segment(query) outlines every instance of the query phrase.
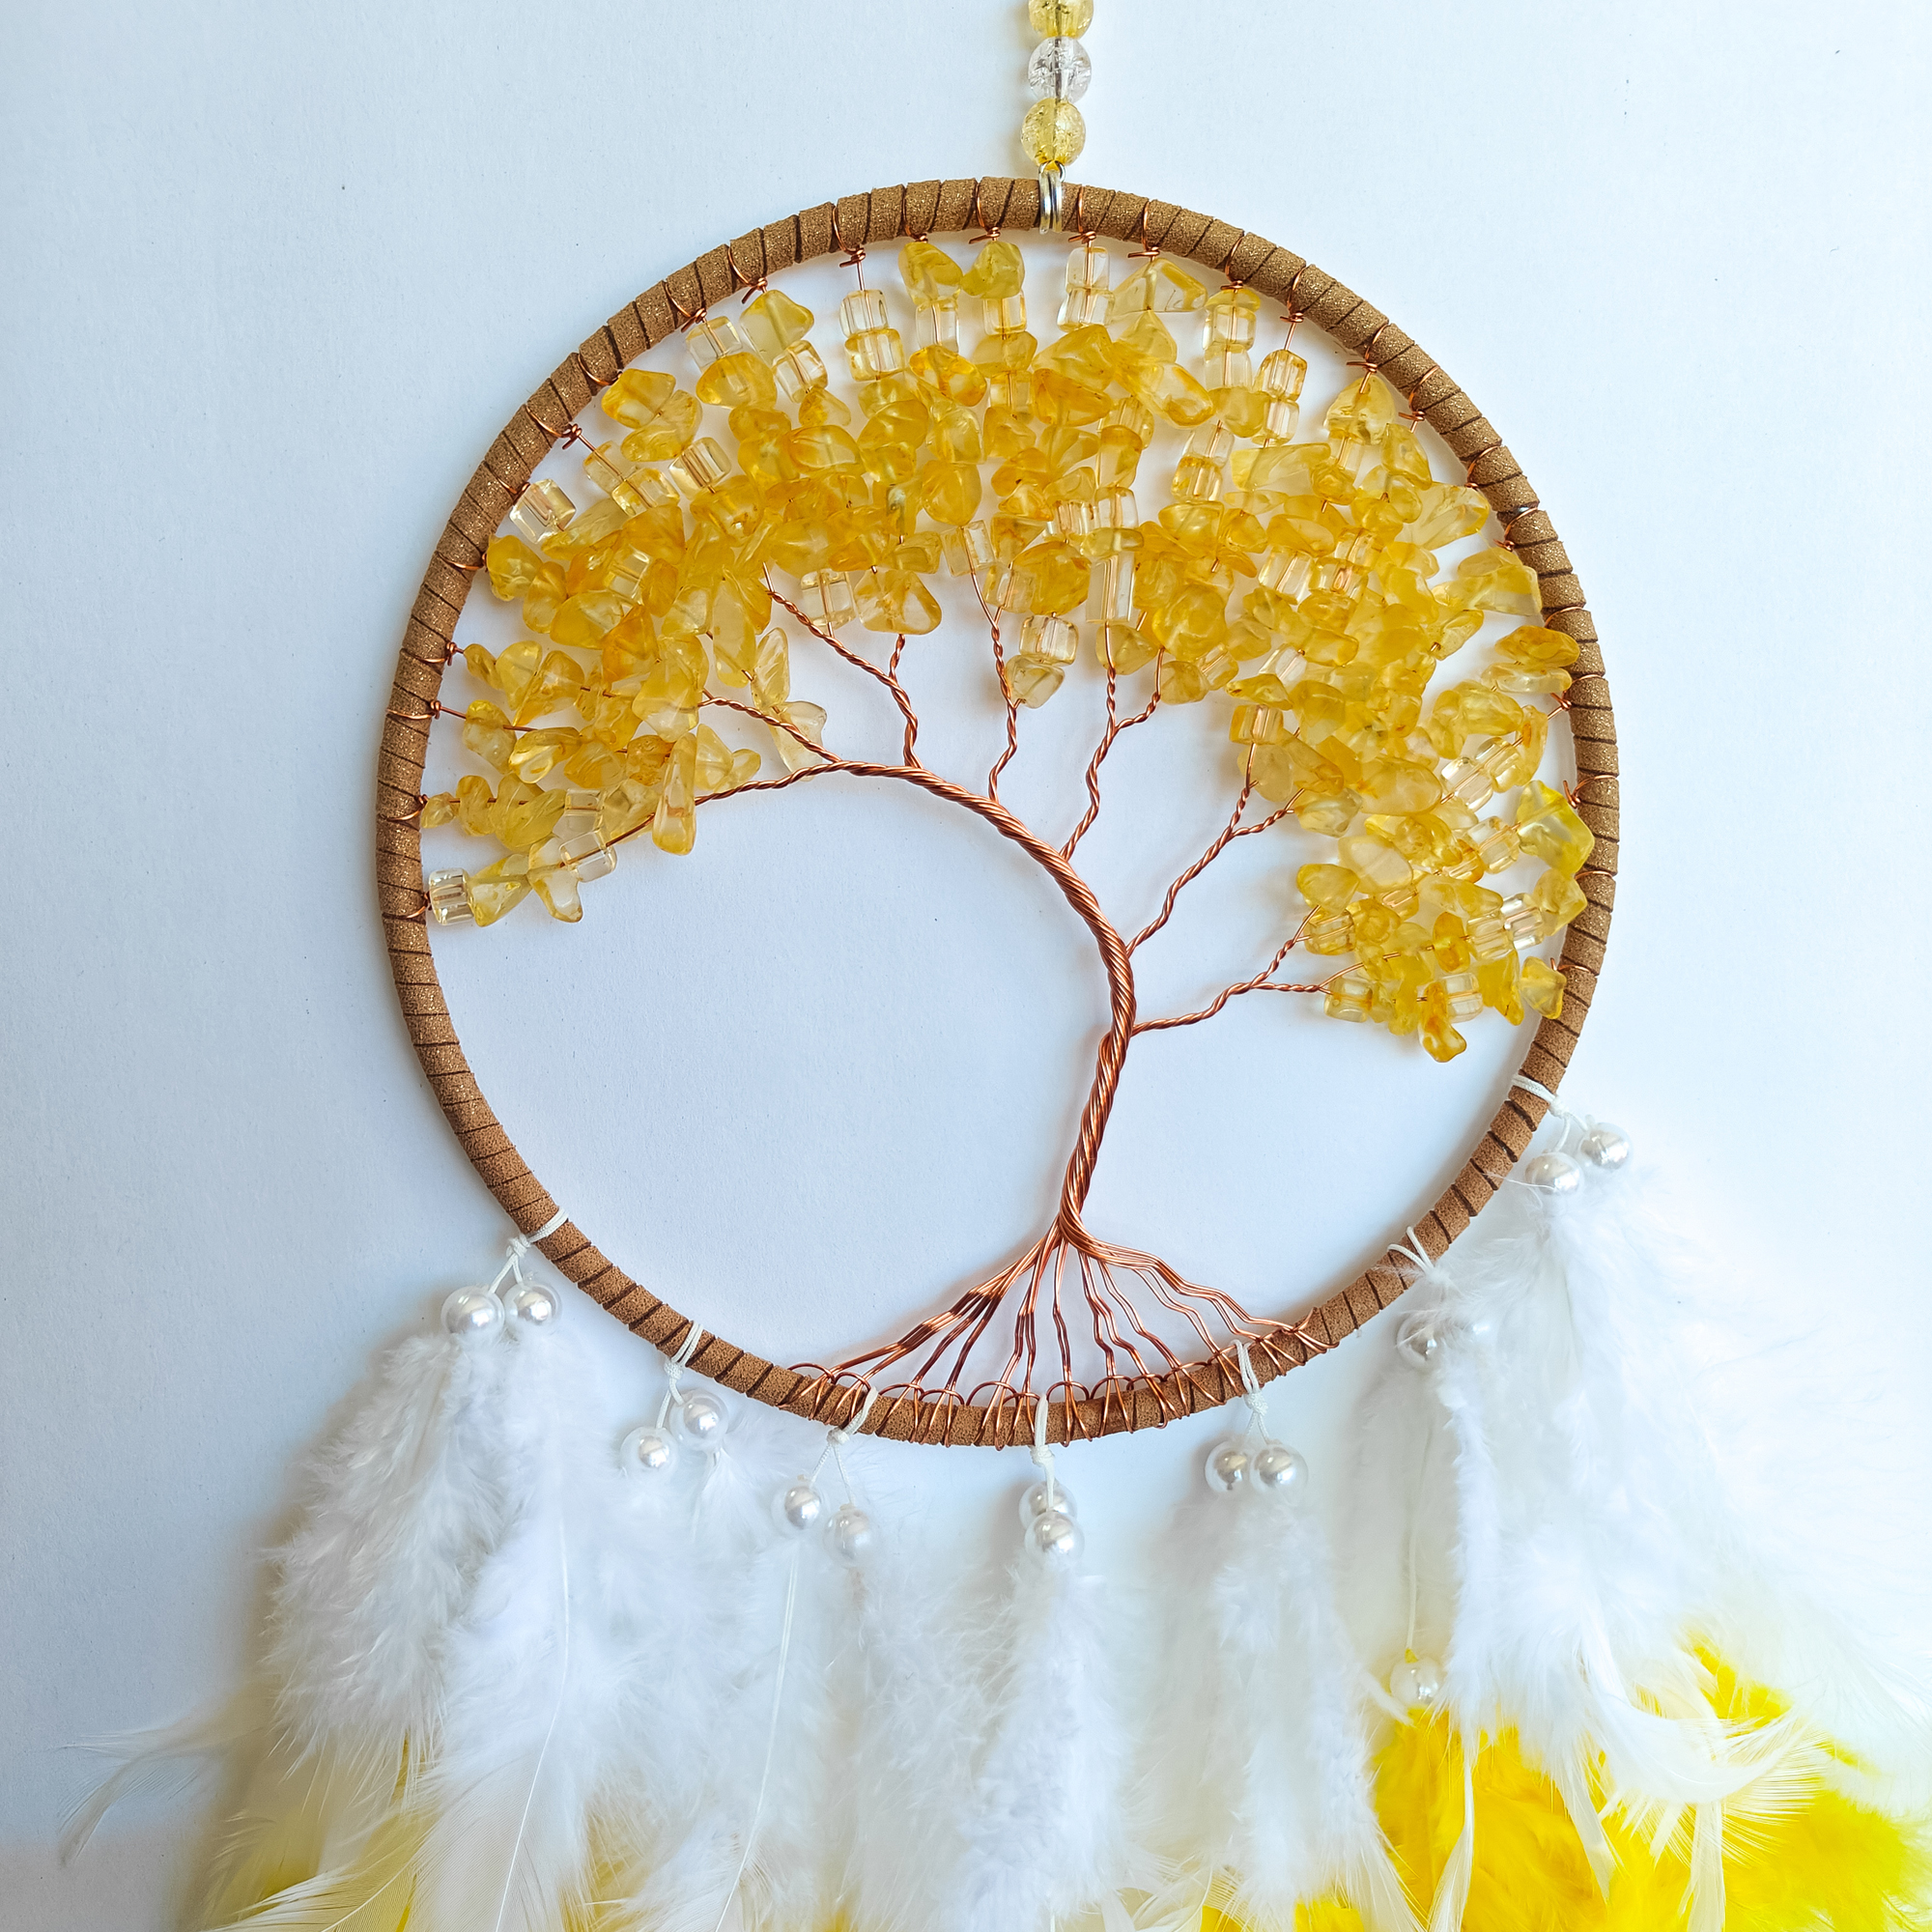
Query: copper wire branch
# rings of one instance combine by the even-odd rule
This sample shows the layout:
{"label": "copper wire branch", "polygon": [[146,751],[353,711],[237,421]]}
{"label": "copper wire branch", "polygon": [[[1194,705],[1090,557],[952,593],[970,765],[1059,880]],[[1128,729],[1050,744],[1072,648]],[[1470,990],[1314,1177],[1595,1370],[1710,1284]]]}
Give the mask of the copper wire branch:
{"label": "copper wire branch", "polygon": [[[1058,1369],[1043,1394],[1065,1397],[1071,1417],[1083,1402],[1098,1403],[1102,1418],[1130,1415],[1138,1389],[1151,1389],[1165,1418],[1178,1414],[1171,1390],[1178,1382],[1204,1406],[1223,1400],[1235,1348],[1242,1344],[1286,1368],[1326,1345],[1298,1325],[1255,1319],[1231,1296],[1184,1278],[1157,1257],[1100,1240],[1085,1226],[1084,1208],[1130,1042],[1138,1034],[1209,1020],[1234,998],[1252,991],[1320,991],[1276,981],[1272,977],[1300,937],[1299,927],[1261,973],[1225,989],[1199,1012],[1151,1021],[1138,1020],[1131,954],[1170,920],[1180,893],[1237,839],[1265,830],[1286,815],[1286,806],[1244,825],[1253,783],[1244,782],[1228,822],[1203,854],[1168,889],[1157,916],[1130,942],[1123,941],[1071,859],[1100,811],[1100,770],[1122,733],[1151,719],[1160,703],[1158,685],[1143,710],[1121,719],[1117,673],[1108,672],[1105,722],[1086,770],[1087,810],[1064,845],[1054,847],[999,800],[997,784],[1018,751],[1018,712],[1002,647],[1000,616],[976,582],[1006,712],[1005,746],[978,792],[923,766],[916,754],[919,718],[899,674],[906,639],[899,634],[883,668],[850,647],[775,588],[771,596],[841,661],[887,688],[903,723],[898,763],[850,757],[827,750],[788,720],[751,703],[706,692],[702,704],[731,711],[791,737],[812,759],[787,775],[700,795],[696,804],[775,791],[828,774],[902,782],[973,813],[1044,869],[1093,936],[1109,988],[1109,1014],[1050,1228],[1014,1260],[892,1341],[825,1367],[806,1365],[826,1392],[850,1385],[868,1388],[894,1369],[904,1375],[891,1389],[944,1407],[983,1399],[1017,1421],[1047,1362]],[[1208,1360],[1187,1364],[1135,1305],[1142,1292],[1200,1341]],[[1011,1316],[1010,1342],[996,1377],[968,1384],[977,1352],[1005,1310]],[[1073,1379],[1075,1333],[1096,1352],[1100,1373],[1091,1385]],[[611,841],[618,844],[651,830],[648,819]],[[424,724],[446,708],[432,700]]]}
{"label": "copper wire branch", "polygon": [[1121,734],[1151,719],[1160,701],[1158,679],[1160,662],[1158,654],[1154,662],[1155,688],[1143,711],[1124,721],[1118,720],[1118,675],[1110,663],[1106,675],[1106,724],[1086,771],[1085,781],[1089,802],[1086,812],[1062,849],[1063,855],[1070,860],[1087,832],[1096,820],[1100,810],[1099,775],[1101,766]]}
{"label": "copper wire branch", "polygon": [[1323,992],[1329,982],[1308,983],[1276,982],[1271,978],[1299,941],[1308,922],[1305,917],[1263,971],[1247,980],[1235,983],[1223,989],[1208,1007],[1187,1014],[1153,1020],[1136,1022],[1134,1035],[1187,1026],[1212,1018],[1222,1010],[1231,999],[1255,991],[1286,992],[1306,994]]}
{"label": "copper wire branch", "polygon": [[1174,911],[1180,893],[1201,874],[1237,839],[1268,830],[1286,815],[1291,807],[1284,805],[1262,819],[1242,826],[1240,819],[1252,795],[1252,780],[1244,781],[1228,823],[1197,861],[1173,882],[1166,895],[1160,912],[1129,943],[1127,950],[1130,954],[1167,923]]}
{"label": "copper wire branch", "polygon": [[882,668],[843,644],[828,631],[812,621],[801,609],[775,589],[771,589],[768,575],[766,583],[773,600],[789,611],[814,636],[847,663],[886,686],[893,696],[904,722],[903,762],[911,766],[918,763],[914,749],[920,722],[908,696],[897,675],[897,668],[904,644],[904,635],[898,636],[888,668]]}

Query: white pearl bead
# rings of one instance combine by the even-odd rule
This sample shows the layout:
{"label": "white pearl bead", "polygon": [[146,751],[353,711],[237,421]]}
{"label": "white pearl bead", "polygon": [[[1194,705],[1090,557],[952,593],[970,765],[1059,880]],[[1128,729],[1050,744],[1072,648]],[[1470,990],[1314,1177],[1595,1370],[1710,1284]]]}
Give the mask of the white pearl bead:
{"label": "white pearl bead", "polygon": [[510,1315],[526,1329],[539,1330],[554,1326],[560,1314],[560,1301],[551,1290],[539,1284],[525,1284],[509,1298],[508,1307]]}
{"label": "white pearl bead", "polygon": [[848,1502],[835,1512],[827,1527],[827,1537],[835,1555],[844,1564],[853,1567],[863,1564],[871,1552],[874,1541],[874,1532],[869,1517]]}
{"label": "white pearl bead", "polygon": [[1404,1318],[1396,1332],[1395,1345],[1400,1358],[1411,1368],[1424,1369],[1432,1366],[1441,1346],[1438,1316],[1433,1311],[1412,1313]]}
{"label": "white pearl bead", "polygon": [[1285,1499],[1305,1493],[1309,1469],[1305,1461],[1295,1450],[1277,1442],[1269,1442],[1253,1456],[1250,1466],[1252,1480],[1259,1491]]}
{"label": "white pearl bead", "polygon": [[492,1291],[480,1287],[455,1291],[443,1301],[440,1320],[447,1333],[465,1340],[480,1339],[500,1332],[504,1319],[503,1306]]}
{"label": "white pearl bead", "polygon": [[1597,1122],[1583,1138],[1578,1150],[1584,1158],[1600,1169],[1615,1170],[1624,1166],[1631,1157],[1633,1147],[1631,1140],[1621,1129],[1608,1123]]}
{"label": "white pearl bead", "polygon": [[1035,1520],[1052,1507],[1068,1516],[1077,1516],[1077,1508],[1073,1497],[1064,1485],[1055,1482],[1053,1502],[1049,1506],[1048,1488],[1043,1480],[1031,1485],[1021,1495],[1018,1508],[1019,1519],[1023,1530],[1030,1529]]}
{"label": "white pearl bead", "polygon": [[1078,1560],[1084,1548],[1084,1533],[1074,1518],[1059,1510],[1048,1510],[1037,1516],[1027,1533],[1026,1543],[1030,1551],[1050,1568],[1069,1567]]}
{"label": "white pearl bead", "polygon": [[618,1451],[619,1466],[625,1474],[657,1475],[668,1471],[676,1461],[676,1445],[656,1427],[645,1425],[633,1430],[623,1439]]}
{"label": "white pearl bead", "polygon": [[1547,1152],[1532,1157],[1523,1164],[1520,1177],[1528,1186],[1558,1196],[1574,1194],[1581,1184],[1581,1170],[1569,1155],[1559,1152]]}
{"label": "white pearl bead", "polygon": [[680,1396],[674,1407],[674,1423],[680,1437],[693,1448],[714,1450],[721,1446],[729,1426],[728,1412],[721,1398],[701,1390]]}
{"label": "white pearl bead", "polygon": [[1249,1454],[1241,1439],[1230,1437],[1218,1443],[1208,1452],[1204,1467],[1204,1477],[1208,1489],[1215,1493],[1230,1494],[1240,1489],[1248,1477],[1250,1463]]}
{"label": "white pearl bead", "polygon": [[1435,1660],[1428,1658],[1406,1659],[1397,1665],[1389,1680],[1390,1692],[1395,1701],[1406,1710],[1432,1710],[1440,1702],[1443,1687],[1440,1666]]}
{"label": "white pearl bead", "polygon": [[802,1535],[819,1524],[825,1517],[825,1501],[808,1478],[800,1476],[781,1492],[777,1499],[776,1513],[780,1528]]}

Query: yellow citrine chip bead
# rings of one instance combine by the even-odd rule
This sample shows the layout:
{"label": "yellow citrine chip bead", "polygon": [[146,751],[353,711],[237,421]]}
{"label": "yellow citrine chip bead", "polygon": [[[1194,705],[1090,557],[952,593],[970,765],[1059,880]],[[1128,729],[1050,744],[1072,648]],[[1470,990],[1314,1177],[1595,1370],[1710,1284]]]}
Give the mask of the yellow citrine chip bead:
{"label": "yellow citrine chip bead", "polygon": [[1070,100],[1050,99],[1036,101],[1024,116],[1021,131],[1022,145],[1031,159],[1040,166],[1065,167],[1071,164],[1084,149],[1086,137],[1084,115]]}
{"label": "yellow citrine chip bead", "polygon": [[1346,867],[1316,863],[1302,866],[1295,874],[1297,891],[1312,904],[1330,911],[1346,907],[1354,894],[1359,882],[1355,873]]}
{"label": "yellow citrine chip bead", "polygon": [[1534,780],[1523,787],[1515,823],[1522,848],[1559,872],[1574,875],[1588,861],[1596,839],[1561,791]]}
{"label": "yellow citrine chip bead", "polygon": [[1560,1017],[1566,986],[1565,975],[1540,957],[1532,956],[1522,960],[1520,971],[1520,988],[1522,1000],[1544,1016],[1554,1019]]}
{"label": "yellow citrine chip bead", "polygon": [[1495,647],[1500,655],[1527,668],[1539,669],[1560,668],[1575,665],[1580,652],[1577,640],[1560,632],[1538,626],[1521,626],[1498,640]]}

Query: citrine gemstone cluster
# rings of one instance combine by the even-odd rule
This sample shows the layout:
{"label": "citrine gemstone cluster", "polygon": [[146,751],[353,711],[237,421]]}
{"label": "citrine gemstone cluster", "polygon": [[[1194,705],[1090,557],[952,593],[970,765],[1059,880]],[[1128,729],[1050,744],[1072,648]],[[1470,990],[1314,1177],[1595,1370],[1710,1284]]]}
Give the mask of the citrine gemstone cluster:
{"label": "citrine gemstone cluster", "polygon": [[[941,582],[967,579],[998,642],[998,678],[1009,708],[1048,704],[1080,660],[1160,707],[1214,703],[1224,714],[1237,786],[1333,844],[1332,855],[1293,871],[1325,1013],[1414,1035],[1440,1061],[1463,1051],[1463,1027],[1488,1008],[1513,1022],[1560,1009],[1563,977],[1532,952],[1577,915],[1593,838],[1563,792],[1538,777],[1577,645],[1543,624],[1535,575],[1500,543],[1442,560],[1487,524],[1481,492],[1436,476],[1406,404],[1371,367],[1358,366],[1309,430],[1301,422],[1306,364],[1244,285],[1213,288],[1159,253],[1116,258],[1089,237],[1070,246],[1051,328],[1030,311],[1023,250],[999,237],[951,250],[922,238],[898,251],[898,292],[859,286],[838,315],[848,383],[834,384],[806,308],[775,287],[688,326],[689,375],[627,369],[600,396],[603,436],[582,439],[581,479],[533,481],[487,551],[490,588],[521,607],[523,641],[464,656],[490,694],[468,706],[462,743],[488,771],[426,802],[424,825],[454,824],[503,848],[478,870],[432,875],[435,916],[492,923],[529,893],[566,921],[628,838],[689,854],[700,801],[775,777],[757,753],[728,746],[711,723],[728,706],[761,732],[782,776],[825,758],[826,711],[792,692],[793,649],[874,633],[916,658],[942,620]],[[1171,425],[1180,453],[1151,475],[1150,445]]]}

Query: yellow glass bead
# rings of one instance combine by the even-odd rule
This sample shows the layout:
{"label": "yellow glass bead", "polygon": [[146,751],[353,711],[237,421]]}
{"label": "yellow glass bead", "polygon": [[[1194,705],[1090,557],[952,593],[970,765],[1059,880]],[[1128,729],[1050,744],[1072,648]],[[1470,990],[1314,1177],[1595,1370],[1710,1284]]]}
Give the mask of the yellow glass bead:
{"label": "yellow glass bead", "polygon": [[439,793],[426,799],[420,813],[419,824],[423,830],[434,829],[454,821],[458,815],[459,802],[456,796],[450,793]]}
{"label": "yellow glass bead", "polygon": [[668,466],[668,473],[686,496],[695,496],[700,492],[715,489],[731,471],[730,458],[714,438],[704,437],[697,439]]}
{"label": "yellow glass bead", "polygon": [[1301,943],[1308,952],[1318,956],[1332,957],[1350,953],[1353,949],[1353,926],[1349,915],[1341,910],[1318,910],[1301,926]]}
{"label": "yellow glass bead", "polygon": [[1203,345],[1205,353],[1211,355],[1221,349],[1251,350],[1256,339],[1259,299],[1254,291],[1242,286],[1230,284],[1208,297],[1205,306]]}
{"label": "yellow glass bead", "polygon": [[1440,774],[1442,793],[1472,810],[1480,810],[1494,797],[1495,788],[1488,774],[1472,761],[1458,757],[1445,764]]}
{"label": "yellow glass bead", "polygon": [[1238,744],[1264,745],[1285,743],[1291,734],[1285,714],[1277,708],[1250,703],[1236,703],[1232,709],[1229,732],[1230,741]]}
{"label": "yellow glass bead", "polygon": [[1369,1022],[1373,1014],[1375,988],[1367,975],[1359,971],[1345,972],[1328,982],[1322,1009],[1327,1017],[1357,1023]]}
{"label": "yellow glass bead", "polygon": [[509,521],[531,545],[539,545],[549,536],[566,529],[576,517],[575,506],[559,485],[549,479],[535,479],[522,492],[509,512]]}
{"label": "yellow glass bead", "polygon": [[851,375],[863,383],[869,383],[905,371],[906,361],[902,339],[896,329],[882,327],[846,337],[845,345]]}
{"label": "yellow glass bead", "polygon": [[942,533],[942,552],[945,567],[950,574],[956,576],[974,575],[993,562],[993,548],[985,522],[976,521],[955,528],[949,528]]}
{"label": "yellow glass bead", "polygon": [[1465,968],[1445,974],[1439,983],[1447,1017],[1452,1021],[1465,1022],[1478,1016],[1483,1009],[1485,1003],[1475,972]]}
{"label": "yellow glass bead", "polygon": [[956,348],[957,339],[958,298],[951,292],[940,298],[915,302],[914,341],[920,348],[934,347]]}
{"label": "yellow glass bead", "polygon": [[1522,960],[1520,971],[1521,997],[1526,1004],[1548,1018],[1554,1019],[1560,1017],[1566,986],[1565,975],[1560,970],[1535,955]]}
{"label": "yellow glass bead", "polygon": [[1072,100],[1049,98],[1035,101],[1023,118],[1020,140],[1026,153],[1037,165],[1064,168],[1071,164],[1083,151],[1086,138],[1084,116]]}
{"label": "yellow glass bead", "polygon": [[799,604],[810,620],[828,630],[835,630],[856,619],[857,612],[851,582],[842,571],[819,570],[801,575],[799,579]]}
{"label": "yellow glass bead", "polygon": [[1028,16],[1031,29],[1037,37],[1077,39],[1087,31],[1092,22],[1094,10],[1093,0],[1029,0]]}
{"label": "yellow glass bead", "polygon": [[780,392],[790,401],[817,392],[822,393],[829,380],[828,371],[816,349],[809,342],[802,342],[773,357],[773,373]]}
{"label": "yellow glass bead", "polygon": [[1327,910],[1338,910],[1346,907],[1354,895],[1359,883],[1356,873],[1345,867],[1325,864],[1311,864],[1300,867],[1295,875],[1297,891],[1312,904]]}
{"label": "yellow glass bead", "polygon": [[699,377],[695,389],[699,403],[729,409],[744,407],[765,408],[777,398],[776,379],[768,363],[748,350],[715,358]]}
{"label": "yellow glass bead", "polygon": [[[1304,830],[1337,838],[1347,831],[1360,810],[1359,801],[1352,793],[1301,790],[1297,796],[1292,784],[1281,800],[1293,797],[1293,811]],[[1275,792],[1264,792],[1264,796],[1276,798]]]}
{"label": "yellow glass bead", "polygon": [[686,348],[693,361],[701,370],[720,358],[750,352],[750,343],[736,320],[730,316],[701,315],[686,328]]}
{"label": "yellow glass bead", "polygon": [[1009,296],[987,298],[981,302],[981,326],[986,334],[1000,336],[1020,334],[1027,328],[1027,312],[1024,293],[1016,293]]}
{"label": "yellow glass bead", "polygon": [[1595,844],[1594,836],[1562,793],[1544,783],[1533,781],[1523,787],[1517,810],[1516,827],[1522,848],[1559,872],[1573,875],[1586,863]]}
{"label": "yellow glass bead", "polygon": [[1018,640],[1018,651],[1023,656],[1035,657],[1064,665],[1072,663],[1077,655],[1078,628],[1063,616],[1028,615],[1022,624]]}
{"label": "yellow glass bead", "polygon": [[439,924],[473,922],[474,914],[468,897],[468,876],[460,869],[443,869],[430,872],[425,881],[427,909]]}
{"label": "yellow glass bead", "polygon": [[486,565],[493,592],[498,598],[506,601],[526,596],[551,565],[517,537],[503,536],[491,539],[486,550]]}
{"label": "yellow glass bead", "polygon": [[1065,271],[1065,293],[1057,319],[1063,331],[1106,323],[1109,308],[1111,270],[1108,249],[1091,241],[1081,241],[1069,251]]}

